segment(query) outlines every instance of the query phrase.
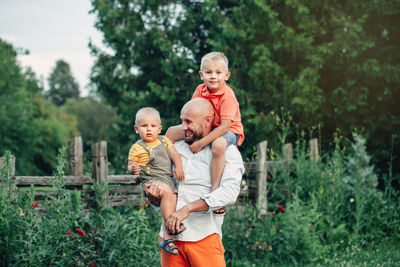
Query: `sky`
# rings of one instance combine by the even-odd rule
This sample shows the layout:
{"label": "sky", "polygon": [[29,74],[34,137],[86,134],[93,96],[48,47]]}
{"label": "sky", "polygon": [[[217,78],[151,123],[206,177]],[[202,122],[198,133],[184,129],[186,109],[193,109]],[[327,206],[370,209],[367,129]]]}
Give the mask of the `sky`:
{"label": "sky", "polygon": [[81,96],[88,95],[89,73],[94,60],[88,47],[89,39],[95,44],[101,47],[102,33],[96,30],[94,26],[96,18],[94,14],[89,14],[91,7],[90,0],[0,0],[0,38],[9,42],[16,48],[29,49],[30,55],[18,55],[18,59],[22,67],[26,67],[30,66],[36,74],[38,78],[42,77],[44,82],[45,88],[47,88],[47,79],[54,68],[57,60],[62,59],[69,63],[74,77],[80,86]]}

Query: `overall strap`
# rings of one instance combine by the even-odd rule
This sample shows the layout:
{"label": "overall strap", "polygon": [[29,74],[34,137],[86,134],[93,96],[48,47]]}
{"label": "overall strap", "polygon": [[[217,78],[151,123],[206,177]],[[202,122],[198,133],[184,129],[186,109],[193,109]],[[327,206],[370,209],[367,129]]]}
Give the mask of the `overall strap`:
{"label": "overall strap", "polygon": [[159,136],[159,139],[164,146],[168,146],[168,144],[165,136]]}
{"label": "overall strap", "polygon": [[137,144],[141,146],[150,154],[150,153],[152,149],[151,147],[146,144],[143,140],[140,140],[136,142]]}

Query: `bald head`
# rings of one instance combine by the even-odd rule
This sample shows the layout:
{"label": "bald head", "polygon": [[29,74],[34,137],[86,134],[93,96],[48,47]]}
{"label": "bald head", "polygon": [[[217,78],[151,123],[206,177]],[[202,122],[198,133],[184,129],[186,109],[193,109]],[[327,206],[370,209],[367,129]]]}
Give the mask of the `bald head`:
{"label": "bald head", "polygon": [[214,110],[210,102],[203,98],[195,98],[186,103],[183,107],[181,111],[182,128],[185,132],[185,140],[189,145],[195,141],[199,140],[210,132],[214,116]]}
{"label": "bald head", "polygon": [[181,111],[181,114],[185,112],[185,113],[189,111],[201,116],[202,117],[212,116],[214,115],[214,111],[212,106],[210,102],[203,98],[195,98],[186,103],[183,107]]}

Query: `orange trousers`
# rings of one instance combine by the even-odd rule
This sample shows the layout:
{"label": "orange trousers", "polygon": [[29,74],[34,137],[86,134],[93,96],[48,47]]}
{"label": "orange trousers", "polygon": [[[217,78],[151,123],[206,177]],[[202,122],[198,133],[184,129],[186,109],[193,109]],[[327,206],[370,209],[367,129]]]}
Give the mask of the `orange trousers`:
{"label": "orange trousers", "polygon": [[[175,267],[179,266],[186,267],[192,266],[193,267],[225,267],[226,265],[224,257],[224,253],[225,251],[220,236],[215,233],[199,241],[194,242],[184,241],[180,241],[178,240],[174,242],[179,250],[179,255],[174,255],[160,249],[161,257],[161,266],[164,267],[172,266]],[[161,237],[159,237],[159,242],[161,242]]]}

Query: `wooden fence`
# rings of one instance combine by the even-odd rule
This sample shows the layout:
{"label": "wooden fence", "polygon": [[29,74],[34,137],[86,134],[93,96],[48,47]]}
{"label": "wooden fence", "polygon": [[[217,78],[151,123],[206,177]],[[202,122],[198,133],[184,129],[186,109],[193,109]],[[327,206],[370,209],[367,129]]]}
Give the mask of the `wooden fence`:
{"label": "wooden fence", "polygon": [[[83,173],[83,149],[81,137],[75,137],[69,143],[69,175],[65,176],[66,188],[80,190],[84,198],[94,194],[94,189],[83,189],[84,185],[92,185],[92,180],[98,182],[106,181],[110,185],[110,189],[106,193],[106,203],[115,206],[122,206],[139,205],[141,197],[141,189],[135,182],[135,176],[126,174],[118,175],[112,175],[108,174],[107,143],[102,141],[92,146],[92,179]],[[255,173],[257,178],[249,183],[246,189],[242,189],[240,195],[242,196],[247,195],[251,198],[254,198],[260,210],[260,215],[266,214],[267,208],[267,172],[277,164],[282,164],[282,161],[267,161],[267,141],[263,141],[257,145],[257,161],[245,163],[246,174]],[[39,189],[42,187],[47,187],[52,185],[53,176],[15,176],[15,157],[12,156],[10,161],[11,167],[11,174],[16,185],[19,187],[35,186],[35,199],[40,200],[44,199],[45,195],[52,192]],[[318,151],[318,142],[316,138],[309,141],[310,149],[310,159],[314,160],[318,160],[319,156]],[[287,144],[283,146],[283,153],[285,162],[290,162],[293,158],[293,149],[292,144]],[[4,159],[0,158],[0,168],[2,167]]]}

